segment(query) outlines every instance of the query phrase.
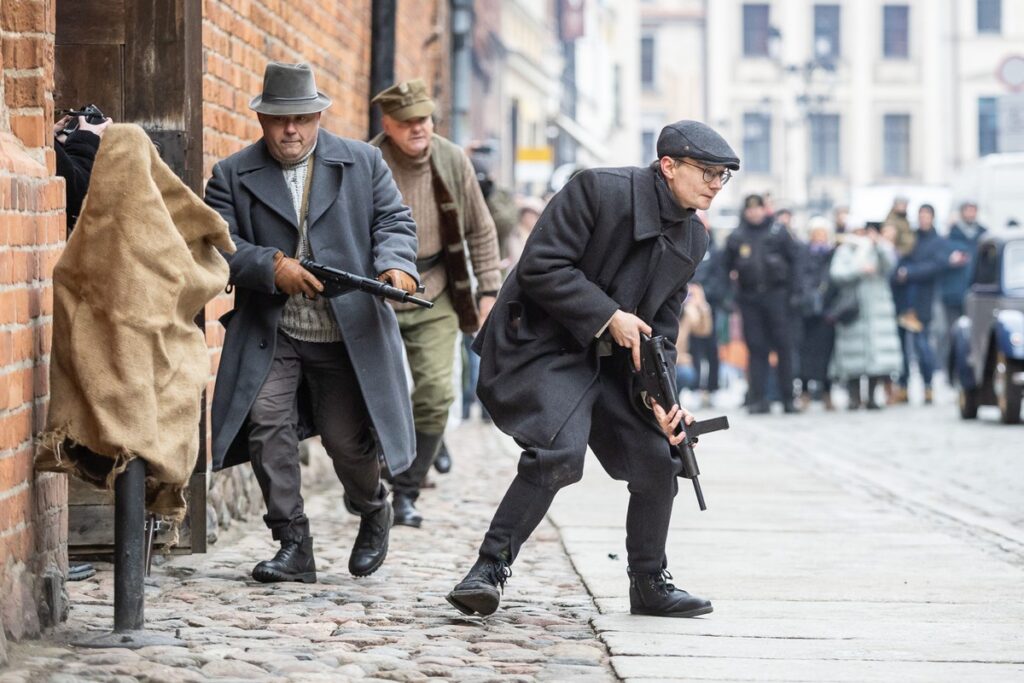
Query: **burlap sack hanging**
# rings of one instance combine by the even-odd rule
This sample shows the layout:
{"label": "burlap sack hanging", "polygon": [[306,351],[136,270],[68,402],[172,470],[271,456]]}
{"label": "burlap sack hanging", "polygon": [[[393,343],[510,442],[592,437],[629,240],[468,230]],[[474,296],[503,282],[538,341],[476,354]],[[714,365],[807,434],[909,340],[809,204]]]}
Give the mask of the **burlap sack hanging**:
{"label": "burlap sack hanging", "polygon": [[146,133],[136,125],[121,124],[108,127],[94,164],[89,190],[81,215],[54,272],[53,340],[50,363],[50,401],[46,428],[37,441],[36,468],[68,472],[108,490],[129,461],[139,456],[147,462],[147,508],[152,512],[180,521],[185,512],[184,489],[197,460],[201,393],[211,371],[204,335],[194,322],[195,315],[228,283],[228,265],[218,251],[234,252],[226,222],[189,189],[162,160]]}

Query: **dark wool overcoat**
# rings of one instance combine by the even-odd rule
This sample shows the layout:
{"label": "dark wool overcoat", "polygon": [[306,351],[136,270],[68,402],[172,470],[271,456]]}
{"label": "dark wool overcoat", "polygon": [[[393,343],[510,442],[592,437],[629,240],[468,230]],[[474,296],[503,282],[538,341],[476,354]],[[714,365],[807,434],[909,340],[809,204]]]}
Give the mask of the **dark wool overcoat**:
{"label": "dark wool overcoat", "polygon": [[528,446],[549,447],[599,372],[598,345],[595,338],[618,308],[636,314],[672,343],[676,340],[686,285],[707,248],[707,233],[692,212],[672,204],[673,221],[663,222],[664,203],[674,201],[655,167],[595,169],[581,172],[553,198],[535,226],[516,268],[506,281],[474,347],[481,356],[478,395],[499,428]]}
{"label": "dark wool overcoat", "polygon": [[[287,255],[296,253],[299,235],[296,213],[280,167],[261,140],[215,165],[206,189],[206,202],[226,219],[238,252],[227,256],[235,292],[235,309],[221,318],[227,328],[212,405],[213,468],[217,470],[249,460],[247,423],[250,409],[269,372],[275,351],[278,322],[287,299],[274,285],[273,258],[278,249]],[[307,221],[312,258],[320,263],[371,278],[391,268],[415,275],[417,244],[415,224],[378,149],[361,142],[345,139],[320,130],[315,152]],[[380,298],[353,291],[330,302],[360,384],[352,390],[361,391],[390,471],[398,473],[410,465],[415,448],[410,399],[403,364],[402,344],[393,309]],[[304,394],[300,391],[300,439],[313,435]]]}

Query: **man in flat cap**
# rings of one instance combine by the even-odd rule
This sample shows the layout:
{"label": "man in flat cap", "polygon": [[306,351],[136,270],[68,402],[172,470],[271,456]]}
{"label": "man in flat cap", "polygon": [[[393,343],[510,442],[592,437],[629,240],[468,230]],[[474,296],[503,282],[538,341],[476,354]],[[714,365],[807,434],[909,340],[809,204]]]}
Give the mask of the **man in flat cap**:
{"label": "man in flat cap", "polygon": [[[416,456],[411,468],[402,473],[393,473],[395,524],[419,527],[423,519],[415,504],[426,476],[440,449],[450,407],[454,399],[453,375],[455,346],[459,331],[475,333],[493,305],[501,281],[499,251],[495,226],[468,156],[458,146],[433,132],[432,113],[436,107],[422,79],[401,82],[379,93],[372,101],[381,107],[383,132],[370,142],[379,147],[416,222],[418,241],[417,266],[425,288],[424,297],[435,303],[430,310],[395,304],[413,381],[412,401],[416,435]],[[476,284],[475,295],[467,263],[467,250]]]}
{"label": "man in flat cap", "polygon": [[478,394],[497,426],[524,448],[516,476],[495,513],[473,568],[446,598],[463,614],[493,614],[520,547],[545,515],[558,489],[580,480],[588,445],[612,478],[627,482],[630,495],[626,541],[632,613],[683,618],[711,612],[710,602],[675,588],[669,581],[665,548],[680,462],[673,452],[680,439],[671,435],[682,417],[692,423],[692,416],[678,406],[640,407],[636,401],[634,371],[639,368],[641,334],[676,339],[686,286],[707,249],[708,235],[694,211],[707,209],[740,162],[726,141],[701,122],[681,121],[664,128],[657,143],[658,161],[645,168],[584,169],[556,194],[542,214],[475,345],[481,356]]}
{"label": "man in flat cap", "polygon": [[260,140],[215,165],[206,189],[206,201],[227,220],[238,252],[228,256],[235,295],[234,309],[220,320],[227,328],[212,407],[213,461],[215,471],[250,459],[268,509],[264,519],[281,548],[273,558],[256,564],[251,576],[261,582],[316,580],[311,533],[300,490],[298,440],[319,433],[352,509],[362,515],[348,570],[357,577],[373,573],[385,559],[393,513],[381,477],[380,452],[392,471],[401,471],[411,464],[414,431],[395,312],[380,299],[356,293],[328,300],[319,295],[324,286],[299,263],[304,258],[363,276],[378,277],[410,293],[417,288],[415,224],[378,149],[358,141],[341,138],[320,129],[319,120],[332,101],[317,90],[310,66],[272,63],[266,67],[263,93],[250,101],[264,132]]}

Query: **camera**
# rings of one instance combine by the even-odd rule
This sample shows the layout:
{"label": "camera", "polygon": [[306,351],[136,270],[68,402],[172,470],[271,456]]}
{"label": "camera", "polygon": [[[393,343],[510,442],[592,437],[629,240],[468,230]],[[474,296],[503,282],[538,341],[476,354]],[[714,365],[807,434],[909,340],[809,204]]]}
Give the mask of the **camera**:
{"label": "camera", "polygon": [[79,126],[78,116],[84,116],[89,124],[97,125],[103,123],[106,117],[100,109],[94,104],[90,104],[80,108],[79,110],[65,110],[63,114],[72,116],[61,132],[61,134],[68,135],[77,130]]}

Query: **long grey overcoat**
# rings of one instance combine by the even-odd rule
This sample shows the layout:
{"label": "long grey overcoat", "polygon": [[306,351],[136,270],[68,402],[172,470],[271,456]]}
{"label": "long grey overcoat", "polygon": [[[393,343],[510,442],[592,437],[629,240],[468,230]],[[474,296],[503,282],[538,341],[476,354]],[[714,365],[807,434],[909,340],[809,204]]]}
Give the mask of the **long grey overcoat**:
{"label": "long grey overcoat", "polygon": [[[674,210],[679,221],[664,229],[655,182],[661,182],[654,167],[593,169],[580,173],[553,198],[534,228],[516,268],[503,285],[497,301],[474,345],[481,358],[477,393],[498,427],[528,446],[549,447],[599,372],[597,336],[617,309],[634,312],[671,343],[675,343],[686,286],[707,248],[707,233],[691,211],[684,211],[676,204]],[[667,185],[661,195],[668,197]],[[670,351],[674,363],[674,345]]]}
{"label": "long grey overcoat", "polygon": [[[206,202],[226,219],[238,252],[227,257],[235,292],[235,309],[221,318],[227,329],[212,404],[213,465],[215,470],[248,461],[247,424],[250,409],[269,372],[274,354],[277,325],[288,296],[275,290],[272,256],[279,250],[289,255],[296,253],[299,234],[296,214],[280,167],[261,140],[216,164],[206,189]],[[313,258],[324,264],[371,278],[392,268],[415,275],[417,241],[414,222],[377,148],[320,131],[316,148],[307,222]],[[409,467],[415,450],[411,407],[403,363],[402,343],[393,309],[379,298],[355,292],[330,301],[354,368],[368,411],[389,469],[397,473]],[[311,420],[300,417],[300,438],[312,436]],[[300,414],[306,405],[300,392]]]}

